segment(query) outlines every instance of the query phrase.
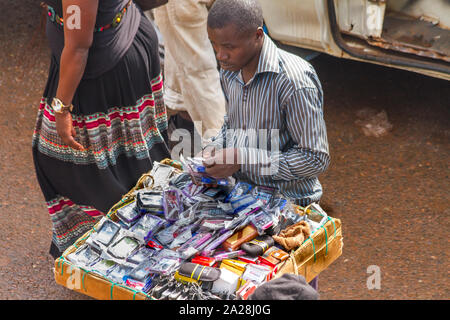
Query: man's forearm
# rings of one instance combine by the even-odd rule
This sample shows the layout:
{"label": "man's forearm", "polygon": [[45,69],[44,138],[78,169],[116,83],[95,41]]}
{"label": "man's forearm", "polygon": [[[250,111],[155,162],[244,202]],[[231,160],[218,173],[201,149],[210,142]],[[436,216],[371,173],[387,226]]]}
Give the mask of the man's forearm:
{"label": "man's forearm", "polygon": [[315,177],[322,173],[327,169],[330,162],[330,158],[328,154],[323,152],[315,152],[310,150],[294,147],[285,152],[277,151],[272,151],[255,148],[239,148],[239,161],[241,165],[241,171],[261,176],[271,176],[275,180],[286,180],[286,181],[305,178]]}

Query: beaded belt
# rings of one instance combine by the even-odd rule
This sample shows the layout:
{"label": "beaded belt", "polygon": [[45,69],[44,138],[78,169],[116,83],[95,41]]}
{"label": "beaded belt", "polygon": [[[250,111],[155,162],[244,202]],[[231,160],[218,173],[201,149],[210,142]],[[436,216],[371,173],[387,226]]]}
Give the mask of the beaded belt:
{"label": "beaded belt", "polygon": [[[133,0],[129,0],[129,1],[122,10],[119,11],[115,16],[112,23],[101,27],[97,27],[97,25],[94,29],[94,32],[100,32],[106,30],[110,28],[115,28],[121,22],[124,15],[131,4]],[[58,15],[55,10],[51,6],[47,5],[48,13],[48,14],[50,21],[58,24],[62,26],[64,26],[64,22],[63,18]]]}

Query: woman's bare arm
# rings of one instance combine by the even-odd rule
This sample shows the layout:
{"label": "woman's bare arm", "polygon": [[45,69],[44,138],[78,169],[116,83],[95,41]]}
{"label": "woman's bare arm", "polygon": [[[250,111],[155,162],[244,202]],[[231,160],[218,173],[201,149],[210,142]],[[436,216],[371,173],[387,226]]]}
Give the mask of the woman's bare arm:
{"label": "woman's bare arm", "polygon": [[[89,49],[92,44],[99,0],[62,0],[64,27],[64,41],[65,45],[62,52],[60,63],[60,70],[59,81],[56,96],[66,105],[71,105],[74,95],[84,73],[88,57]],[[56,129],[63,142],[73,148],[79,150],[83,150],[82,145],[75,141],[75,131],[72,125],[72,117],[70,113],[60,114],[56,113]],[[68,19],[73,19],[73,14],[79,14],[79,25],[75,25]],[[77,10],[68,12],[69,7],[74,5]]]}

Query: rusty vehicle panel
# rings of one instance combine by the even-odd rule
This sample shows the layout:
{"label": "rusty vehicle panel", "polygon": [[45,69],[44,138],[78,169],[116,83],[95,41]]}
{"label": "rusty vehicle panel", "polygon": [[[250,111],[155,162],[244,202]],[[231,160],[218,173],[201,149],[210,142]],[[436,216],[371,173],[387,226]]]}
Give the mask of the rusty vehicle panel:
{"label": "rusty vehicle panel", "polygon": [[263,8],[266,29],[271,38],[283,46],[302,48],[329,54],[338,57],[373,63],[411,71],[434,77],[450,80],[450,1],[445,0],[279,0],[259,0]]}

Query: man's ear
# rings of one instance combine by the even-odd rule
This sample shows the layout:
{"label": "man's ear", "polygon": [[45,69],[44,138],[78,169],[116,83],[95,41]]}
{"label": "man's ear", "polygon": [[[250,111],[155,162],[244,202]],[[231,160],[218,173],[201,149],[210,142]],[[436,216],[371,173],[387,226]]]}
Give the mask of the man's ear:
{"label": "man's ear", "polygon": [[258,27],[258,29],[256,31],[256,38],[257,40],[261,40],[264,36],[264,31],[262,27]]}

